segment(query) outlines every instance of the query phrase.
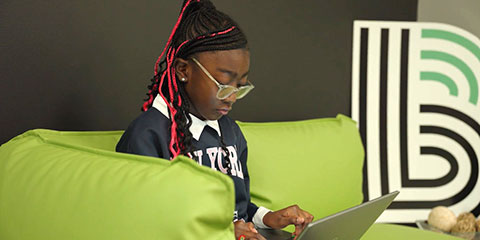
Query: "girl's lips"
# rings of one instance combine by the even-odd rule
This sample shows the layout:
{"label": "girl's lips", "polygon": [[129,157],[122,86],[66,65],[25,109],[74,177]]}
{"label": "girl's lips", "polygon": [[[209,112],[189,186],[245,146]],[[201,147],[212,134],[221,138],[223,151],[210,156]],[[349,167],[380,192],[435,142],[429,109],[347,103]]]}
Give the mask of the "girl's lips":
{"label": "girl's lips", "polygon": [[227,115],[230,110],[231,109],[217,109],[217,113],[218,112],[223,115]]}

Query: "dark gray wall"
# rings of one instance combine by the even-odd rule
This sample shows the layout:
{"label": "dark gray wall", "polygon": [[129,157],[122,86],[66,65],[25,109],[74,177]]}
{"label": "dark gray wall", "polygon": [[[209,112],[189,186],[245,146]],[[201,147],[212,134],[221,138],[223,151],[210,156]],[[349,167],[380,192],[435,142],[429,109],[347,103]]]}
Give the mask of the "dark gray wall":
{"label": "dark gray wall", "polygon": [[[104,130],[123,129],[137,116],[153,70],[153,63],[163,48],[178,14],[181,1],[162,0],[70,1],[57,0],[43,1],[19,0],[1,0],[0,8],[0,144],[17,135],[32,128],[48,128],[62,130]],[[354,19],[401,20],[416,21],[417,1],[347,0],[326,1],[312,0],[293,1],[289,0],[262,1],[254,0],[233,1],[233,0],[214,1],[218,8],[231,15],[245,31],[250,41],[252,61],[250,78],[257,88],[246,98],[236,103],[230,117],[245,121],[282,121],[334,116],[338,113],[350,114],[350,92],[352,25]]]}
{"label": "dark gray wall", "polygon": [[480,20],[480,0],[462,0],[460,5],[458,1],[444,0],[419,0],[417,13],[418,21],[425,22],[431,22],[446,23],[462,28],[476,36],[480,36],[480,26],[478,23]]}

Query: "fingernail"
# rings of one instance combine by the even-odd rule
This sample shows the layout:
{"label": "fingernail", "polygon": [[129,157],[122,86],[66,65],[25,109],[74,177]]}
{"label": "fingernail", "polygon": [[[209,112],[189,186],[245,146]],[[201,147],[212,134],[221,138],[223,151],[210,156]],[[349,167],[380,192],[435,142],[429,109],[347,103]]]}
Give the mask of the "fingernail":
{"label": "fingernail", "polygon": [[259,232],[254,228],[253,227],[252,232],[257,233]]}

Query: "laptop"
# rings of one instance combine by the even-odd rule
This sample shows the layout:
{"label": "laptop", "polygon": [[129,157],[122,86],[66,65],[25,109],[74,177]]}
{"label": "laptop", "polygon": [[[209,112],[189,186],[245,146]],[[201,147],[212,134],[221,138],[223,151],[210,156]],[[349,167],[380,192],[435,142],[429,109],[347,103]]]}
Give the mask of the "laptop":
{"label": "laptop", "polygon": [[[391,203],[395,197],[400,193],[396,191],[353,207],[337,213],[309,223],[298,237],[297,240],[352,240],[359,239],[369,228],[381,214]],[[282,230],[262,229],[258,229],[259,233],[264,236],[267,240],[286,240],[293,239],[292,234]]]}

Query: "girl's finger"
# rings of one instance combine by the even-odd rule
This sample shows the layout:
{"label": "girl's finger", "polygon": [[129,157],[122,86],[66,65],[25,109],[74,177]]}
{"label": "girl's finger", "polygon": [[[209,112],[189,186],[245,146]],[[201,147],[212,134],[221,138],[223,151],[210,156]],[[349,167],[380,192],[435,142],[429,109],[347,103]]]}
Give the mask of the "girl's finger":
{"label": "girl's finger", "polygon": [[301,225],[295,225],[295,233],[294,231],[296,237],[297,236],[298,236],[301,232],[303,229]]}
{"label": "girl's finger", "polygon": [[255,233],[259,233],[258,232],[255,228],[253,223],[249,222],[247,224],[249,230]]}
{"label": "girl's finger", "polygon": [[302,217],[305,219],[304,222],[304,224],[308,224],[308,223],[312,222],[313,218],[313,216],[309,213],[307,211],[301,210],[300,215]]}

